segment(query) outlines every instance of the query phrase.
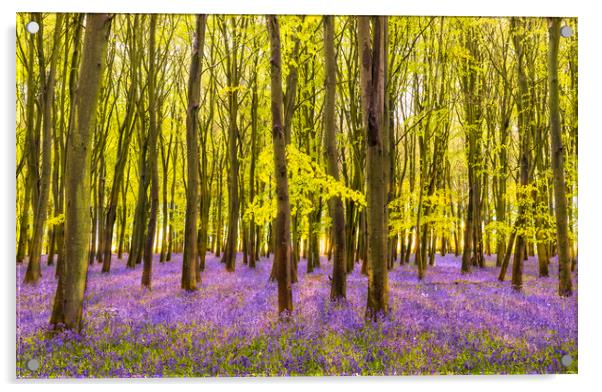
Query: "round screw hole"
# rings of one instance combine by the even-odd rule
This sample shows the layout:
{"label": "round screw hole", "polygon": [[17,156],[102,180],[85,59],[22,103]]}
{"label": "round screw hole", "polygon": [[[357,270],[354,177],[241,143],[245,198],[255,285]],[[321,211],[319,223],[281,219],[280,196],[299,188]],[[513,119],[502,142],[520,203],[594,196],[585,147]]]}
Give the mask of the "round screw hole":
{"label": "round screw hole", "polygon": [[29,33],[34,34],[38,32],[40,27],[38,23],[34,21],[31,21],[26,25],[26,29]]}
{"label": "round screw hole", "polygon": [[568,38],[572,36],[573,35],[573,31],[571,27],[567,25],[563,26],[562,26],[560,30],[560,35],[565,38]]}
{"label": "round screw hole", "polygon": [[26,366],[30,371],[35,371],[39,369],[40,365],[39,361],[36,359],[31,359],[27,361]]}
{"label": "round screw hole", "polygon": [[572,364],[573,360],[572,356],[567,354],[565,355],[563,355],[561,359],[561,363],[564,367],[568,367]]}

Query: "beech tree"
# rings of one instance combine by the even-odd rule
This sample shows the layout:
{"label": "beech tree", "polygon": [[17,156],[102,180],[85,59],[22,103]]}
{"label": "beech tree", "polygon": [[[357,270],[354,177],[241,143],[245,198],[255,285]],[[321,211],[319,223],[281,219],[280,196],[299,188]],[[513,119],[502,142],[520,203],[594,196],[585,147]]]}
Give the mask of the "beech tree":
{"label": "beech tree", "polygon": [[[385,45],[387,17],[358,17],[358,37],[359,53],[361,61],[360,75],[362,90],[362,108],[364,128],[366,133],[366,163],[367,222],[368,246],[367,260],[368,280],[368,299],[366,313],[368,317],[375,318],[379,312],[388,313],[388,280],[386,252],[386,241],[388,225],[385,219],[385,178],[386,163],[383,145],[388,136],[384,131],[384,68],[387,52]],[[372,33],[370,27],[371,21],[373,25]]]}
{"label": "beech tree", "polygon": [[151,184],[151,196],[150,215],[146,235],[143,259],[144,265],[141,283],[143,287],[151,288],[153,248],[159,203],[159,189],[158,166],[157,147],[159,128],[157,121],[157,102],[156,79],[155,40],[157,20],[157,15],[153,14],[150,18],[149,68],[148,81],[149,120],[148,161],[145,169],[150,178]]}
{"label": "beech tree", "polygon": [[196,15],[196,25],[188,83],[188,106],[186,116],[186,134],[187,146],[186,157],[188,182],[186,196],[186,218],[184,238],[184,248],[182,280],[182,288],[188,291],[196,290],[198,283],[196,277],[197,255],[197,231],[196,227],[198,215],[198,177],[197,164],[199,160],[198,151],[198,112],[200,108],[200,86],[206,22],[207,15]]}
{"label": "beech tree", "polygon": [[78,92],[75,103],[75,124],[69,135],[67,146],[67,155],[65,171],[65,195],[66,199],[65,220],[65,259],[59,277],[58,287],[55,296],[51,323],[56,326],[63,325],[69,329],[81,329],[83,303],[88,267],[88,257],[90,229],[89,212],[90,200],[88,196],[90,191],[90,151],[91,133],[95,123],[95,115],[101,78],[103,74],[108,39],[113,16],[109,14],[87,14],[81,61],[78,80]]}
{"label": "beech tree", "polygon": [[[41,27],[37,34],[38,63],[40,70],[40,84],[42,88],[42,148],[41,171],[39,179],[39,184],[34,211],[34,224],[29,253],[29,259],[25,279],[26,283],[36,283],[39,279],[41,274],[40,267],[40,258],[42,250],[44,225],[45,226],[50,189],[51,171],[52,130],[53,126],[51,115],[52,105],[54,101],[54,94],[56,71],[58,57],[63,16],[59,15],[56,21],[53,37],[53,46],[48,73],[46,75],[46,66],[43,49],[43,28]],[[39,14],[34,14],[34,20],[41,26],[41,19]]]}
{"label": "beech tree", "polygon": [[[526,194],[529,183],[530,150],[531,122],[531,118],[530,113],[532,109],[525,71],[524,57],[525,59],[524,47],[526,26],[522,20],[518,18],[512,18],[511,23],[513,34],[513,41],[517,57],[516,67],[518,78],[518,94],[517,103],[520,146],[519,164],[519,168],[520,187],[518,191],[518,196],[519,208],[516,229],[520,231],[515,236],[515,251],[513,260],[512,279],[512,287],[516,290],[522,290],[523,261],[526,254],[526,237],[521,229],[526,220],[526,210],[528,206],[526,202]],[[511,245],[506,249],[510,252],[513,249]]]}
{"label": "beech tree", "polygon": [[[323,20],[324,28],[324,44],[326,75],[325,82],[326,94],[324,112],[324,138],[325,150],[328,172],[335,180],[339,180],[338,156],[336,138],[335,115],[336,91],[336,59],[334,45],[334,18],[326,15]],[[333,222],[333,277],[330,295],[332,299],[345,298],[346,292],[346,272],[345,222],[343,204],[340,196],[336,196],[330,199],[330,212]]]}
{"label": "beech tree", "polygon": [[274,154],[274,165],[276,181],[277,213],[275,223],[275,237],[274,260],[278,285],[278,313],[292,312],[293,308],[292,297],[290,259],[290,212],[287,165],[286,160],[286,142],[282,118],[283,114],[282,91],[281,52],[280,29],[277,16],[266,16],[268,30],[270,38],[271,109],[272,119],[272,139]]}
{"label": "beech tree", "polygon": [[559,266],[559,296],[572,296],[572,285],[570,269],[567,217],[567,212],[564,175],[563,147],[560,130],[560,117],[558,83],[558,51],[560,36],[560,18],[550,18],[549,23],[548,80],[549,98],[548,96],[550,114],[551,152],[553,174],[557,239]]}
{"label": "beech tree", "polygon": [[[103,264],[102,272],[106,273],[110,272],[114,228],[117,217],[117,210],[120,192],[122,192],[122,185],[124,181],[124,174],[128,157],[128,153],[132,139],[134,128],[135,117],[138,115],[136,111],[138,88],[138,67],[140,63],[140,49],[138,45],[141,41],[133,39],[134,33],[140,26],[140,20],[138,14],[132,17],[128,17],[126,22],[127,26],[127,37],[131,39],[132,44],[129,49],[128,58],[130,66],[129,72],[130,80],[127,96],[127,101],[125,111],[125,117],[119,127],[119,140],[116,155],[113,179],[106,209],[106,215],[105,222]],[[123,204],[122,208],[127,207]]]}

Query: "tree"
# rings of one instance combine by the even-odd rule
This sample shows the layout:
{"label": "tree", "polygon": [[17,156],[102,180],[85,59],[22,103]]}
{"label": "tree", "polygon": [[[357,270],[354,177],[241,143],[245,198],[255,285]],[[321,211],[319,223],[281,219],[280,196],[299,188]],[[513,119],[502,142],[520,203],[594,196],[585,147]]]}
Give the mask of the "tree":
{"label": "tree", "polygon": [[283,112],[280,29],[277,17],[273,15],[267,17],[267,26],[270,38],[271,55],[270,59],[271,93],[272,135],[276,181],[277,213],[274,225],[275,244],[274,253],[274,261],[278,285],[278,310],[279,314],[293,311],[291,273],[290,266],[291,262],[290,227],[290,212],[287,165],[286,160],[286,142],[284,128],[282,120]]}
{"label": "tree", "polygon": [[143,260],[143,271],[141,283],[143,287],[151,288],[153,246],[156,227],[159,204],[159,188],[157,146],[159,130],[157,123],[157,109],[156,72],[155,39],[157,19],[157,14],[152,14],[150,19],[149,62],[148,88],[149,112],[149,126],[148,157],[146,169],[151,181],[150,213],[145,242]]}
{"label": "tree", "polygon": [[[513,260],[512,277],[512,286],[514,290],[522,290],[522,279],[523,261],[526,254],[526,236],[523,228],[526,223],[527,205],[527,191],[529,183],[530,150],[531,118],[530,113],[532,109],[524,63],[525,53],[524,47],[526,27],[523,19],[516,18],[511,18],[511,28],[513,32],[513,41],[517,58],[516,67],[518,79],[518,94],[517,103],[520,146],[519,159],[519,171],[520,185],[517,198],[519,208],[517,222],[515,229],[518,231],[515,237],[515,251]],[[512,246],[507,246],[507,252],[512,252]]]}
{"label": "tree", "polygon": [[[325,80],[325,86],[326,92],[324,110],[324,148],[327,164],[328,174],[338,181],[339,177],[337,146],[337,139],[335,121],[336,87],[336,61],[334,45],[334,17],[325,15],[323,19],[324,29],[324,46],[326,75]],[[329,200],[330,212],[333,223],[332,231],[333,235],[333,275],[330,295],[331,299],[346,298],[346,264],[345,223],[343,204],[340,196],[334,196]]]}
{"label": "tree", "polygon": [[[239,22],[240,17],[229,17],[232,28],[229,32],[226,27],[227,21],[221,23],[225,52],[225,68],[228,90],[228,148],[229,158],[228,195],[228,233],[222,261],[226,264],[226,270],[232,273],[235,269],[238,238],[238,228],[240,209],[239,180],[239,168],[238,147],[240,138],[238,124],[239,95],[238,91],[240,82],[243,56],[240,52],[240,42],[245,40],[243,35],[248,19],[244,18]],[[232,43],[227,39],[232,36]]]}
{"label": "tree", "polygon": [[205,37],[206,15],[197,15],[195,35],[192,50],[192,56],[189,74],[188,87],[188,105],[186,117],[186,135],[187,147],[186,156],[188,184],[186,194],[186,210],[184,240],[183,268],[181,285],[184,290],[191,291],[196,290],[197,282],[196,276],[197,256],[197,238],[198,198],[199,178],[197,166],[199,161],[198,136],[198,112],[200,108],[200,88],[203,51]]}
{"label": "tree", "polygon": [[28,283],[36,283],[41,276],[40,263],[40,258],[42,251],[43,237],[47,214],[47,206],[49,198],[51,173],[52,135],[53,121],[51,115],[52,106],[54,102],[55,77],[59,50],[61,30],[63,26],[63,14],[58,14],[55,24],[53,46],[50,61],[50,66],[47,76],[43,47],[43,30],[40,15],[36,13],[36,19],[41,27],[37,34],[38,42],[38,62],[40,70],[40,83],[43,87],[42,98],[42,155],[41,170],[37,203],[34,210],[34,225],[29,254],[29,260],[24,281]]}
{"label": "tree", "polygon": [[557,246],[559,265],[559,296],[572,296],[572,287],[570,263],[567,218],[567,204],[565,191],[566,187],[564,177],[563,146],[561,136],[560,121],[558,75],[558,55],[560,35],[560,18],[550,18],[548,24],[549,43],[548,56],[548,98],[550,118],[551,148],[551,153],[553,176],[557,241]]}
{"label": "tree", "polygon": [[83,302],[88,268],[88,253],[91,222],[89,218],[90,202],[90,150],[91,136],[95,121],[95,114],[102,75],[104,70],[108,38],[113,16],[109,14],[87,14],[85,32],[75,105],[75,125],[68,136],[65,175],[65,195],[66,199],[65,218],[65,258],[62,270],[59,274],[58,286],[55,294],[53,311],[50,322],[56,326],[61,324],[70,329],[81,330]]}
{"label": "tree", "polygon": [[469,191],[469,196],[464,236],[462,263],[461,269],[463,273],[470,272],[471,266],[476,265],[483,267],[482,229],[481,202],[481,178],[482,164],[481,160],[482,150],[482,108],[483,78],[481,70],[482,64],[477,32],[475,26],[464,26],[465,31],[463,42],[468,54],[461,64],[462,68],[460,73],[462,90],[465,97],[464,101],[467,155]]}
{"label": "tree", "polygon": [[388,225],[385,218],[386,198],[385,171],[387,167],[383,145],[388,136],[383,132],[384,110],[385,105],[384,98],[385,82],[384,64],[387,60],[386,55],[385,38],[387,17],[373,17],[373,33],[370,33],[370,17],[358,17],[358,35],[359,53],[361,65],[360,71],[361,93],[366,143],[366,154],[367,160],[366,171],[367,222],[368,244],[367,264],[368,276],[368,293],[366,315],[371,318],[376,318],[378,313],[388,313],[388,275],[386,249]]}
{"label": "tree", "polygon": [[36,129],[34,108],[36,92],[36,87],[34,81],[35,73],[33,68],[35,47],[34,36],[30,35],[28,42],[27,54],[25,64],[27,64],[26,95],[25,121],[26,131],[24,145],[22,153],[24,157],[23,161],[27,166],[27,174],[24,183],[25,193],[23,198],[22,211],[19,223],[19,240],[17,248],[16,261],[21,264],[24,261],[29,240],[29,211],[33,191],[36,191],[34,181],[37,174],[37,166],[34,158],[35,146],[33,135]]}
{"label": "tree", "polygon": [[[131,240],[127,263],[127,267],[133,269],[142,262],[145,238],[145,230],[147,226],[148,210],[149,204],[147,194],[151,179],[150,161],[148,151],[151,138],[150,130],[145,115],[139,115],[138,138],[139,157],[138,164],[139,177],[136,204],[134,212]],[[144,99],[137,100],[137,110],[139,114],[145,113]],[[141,28],[145,28],[144,17],[142,15]],[[142,41],[142,34],[137,34],[136,37]],[[137,71],[142,72],[142,68]],[[144,77],[139,75],[141,79]]]}
{"label": "tree", "polygon": [[[113,181],[109,195],[105,216],[104,249],[102,272],[106,273],[110,272],[113,237],[114,228],[117,217],[117,211],[120,192],[123,184],[125,167],[129,157],[128,152],[130,146],[133,133],[133,127],[136,114],[138,81],[139,51],[138,40],[135,40],[133,34],[140,27],[138,15],[133,15],[133,25],[130,17],[127,18],[127,37],[130,43],[128,60],[130,67],[130,78],[125,111],[125,116],[123,121],[119,127],[119,138],[113,177]],[[127,208],[124,204],[122,207]]]}

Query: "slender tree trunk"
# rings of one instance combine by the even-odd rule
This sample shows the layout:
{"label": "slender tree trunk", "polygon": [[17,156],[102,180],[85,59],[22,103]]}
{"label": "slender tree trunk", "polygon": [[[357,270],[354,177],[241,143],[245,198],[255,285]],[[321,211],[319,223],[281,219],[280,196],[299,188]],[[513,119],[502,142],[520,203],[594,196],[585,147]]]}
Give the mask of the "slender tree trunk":
{"label": "slender tree trunk", "polygon": [[197,231],[199,179],[197,167],[199,160],[198,137],[198,113],[200,105],[200,94],[201,74],[207,15],[197,15],[196,22],[195,38],[194,38],[188,84],[188,105],[186,121],[187,161],[187,172],[188,184],[186,198],[186,211],[184,241],[185,241],[183,259],[182,288],[188,291],[196,290],[198,284],[195,269],[197,265]]}
{"label": "slender tree trunk", "polygon": [[222,164],[223,156],[220,160],[218,175],[217,187],[218,199],[217,214],[216,218],[215,233],[216,238],[215,241],[215,248],[214,253],[216,257],[220,257],[222,249],[222,245],[223,227],[222,228],[223,219],[222,208],[223,202],[222,169],[223,162]]}
{"label": "slender tree trunk", "polygon": [[[251,152],[249,174],[249,202],[253,203],[255,196],[255,184],[256,150],[257,128],[258,94],[258,85],[257,76],[255,75],[253,79],[252,87],[251,108]],[[249,221],[249,228],[249,262],[248,264],[249,268],[256,268],[257,254],[257,247],[256,234],[258,230],[254,221]],[[259,56],[257,56],[255,60],[255,67],[257,67]]]}
{"label": "slender tree trunk", "polygon": [[105,58],[112,16],[108,14],[87,14],[83,50],[78,80],[79,82],[75,104],[76,108],[76,122],[68,137],[65,182],[66,208],[65,213],[65,259],[62,265],[54,301],[53,311],[50,322],[57,327],[60,323],[69,329],[81,330],[83,304],[88,266],[87,260],[90,231],[89,211],[90,207],[90,153],[91,135],[94,128],[96,107],[101,80],[105,64]]}
{"label": "slender tree trunk", "polygon": [[513,249],[516,236],[516,228],[519,222],[517,222],[510,235],[507,246],[507,250],[504,255],[504,258],[501,265],[500,273],[498,277],[498,281],[504,281],[507,269],[508,268],[511,256],[511,250]]}
{"label": "slender tree trunk", "polygon": [[[198,273],[200,277],[200,272],[205,270],[205,263],[208,244],[209,216],[212,199],[210,191],[210,185],[213,179],[213,168],[212,170],[211,179],[207,174],[207,166],[206,159],[202,157],[201,164],[202,169],[201,188],[200,219],[199,248],[198,247],[199,259],[199,264]],[[201,152],[205,158],[206,152],[204,144]]]}
{"label": "slender tree trunk", "polygon": [[25,195],[23,202],[20,223],[19,240],[17,250],[16,259],[17,263],[22,263],[27,255],[29,240],[29,213],[30,205],[34,205],[31,199],[37,185],[34,181],[34,177],[37,173],[36,156],[37,152],[34,143],[34,133],[36,129],[34,108],[35,104],[36,88],[34,80],[34,58],[35,48],[34,35],[30,35],[28,42],[27,61],[28,66],[26,88],[27,86],[26,99],[26,128],[25,147],[23,153],[26,158],[27,168],[27,172],[24,179]]}
{"label": "slender tree trunk", "polygon": [[549,103],[550,117],[551,147],[555,208],[559,270],[559,296],[572,296],[571,264],[570,263],[567,212],[566,187],[564,177],[563,146],[561,136],[558,79],[558,54],[561,18],[550,18],[549,23],[548,79]]}
{"label": "slender tree trunk", "polygon": [[[97,233],[98,229],[97,227],[98,221],[97,217],[98,207],[98,183],[97,179],[98,175],[93,173],[92,176],[92,191],[93,197],[92,204],[90,212],[90,218],[92,222],[92,226],[90,240],[88,256],[88,260],[89,264],[93,264],[96,253],[97,241]],[[92,169],[93,172],[95,171]]]}
{"label": "slender tree trunk", "polygon": [[170,261],[172,257],[173,249],[174,249],[175,233],[173,223],[174,219],[175,201],[175,188],[177,176],[178,149],[178,137],[176,134],[176,142],[174,147],[173,160],[172,167],[173,165],[173,175],[170,193],[169,220],[169,235],[168,246],[167,250],[166,261]]}
{"label": "slender tree trunk", "polygon": [[481,194],[480,190],[481,176],[478,171],[478,167],[482,164],[482,156],[480,141],[482,137],[482,114],[481,105],[483,85],[481,72],[476,71],[482,66],[481,55],[479,49],[479,44],[473,27],[467,27],[463,38],[465,49],[471,56],[462,62],[461,85],[464,98],[465,125],[469,188],[469,199],[466,211],[466,221],[463,246],[462,265],[461,269],[462,273],[468,273],[474,265],[483,266],[481,207]]}
{"label": "slender tree trunk", "polygon": [[[148,142],[149,137],[140,137],[140,155],[138,164],[140,176],[138,185],[136,206],[134,211],[133,222],[132,235],[129,255],[128,253],[127,267],[133,269],[142,261],[142,256],[144,245],[144,231],[146,222],[147,198],[147,191],[149,183],[148,173],[146,169]],[[141,118],[142,124],[141,129],[145,129],[146,125],[143,118]]]}
{"label": "slender tree trunk", "polygon": [[[73,41],[73,52],[70,60],[68,85],[69,93],[69,101],[70,105],[68,119],[65,134],[69,134],[75,125],[76,113],[74,109],[79,65],[81,54],[81,44],[85,13],[73,15],[73,22],[75,25],[75,29]],[[64,181],[66,162],[66,136],[65,140],[61,140],[61,144],[62,154],[60,162],[63,178],[60,185],[59,192],[59,199],[60,214],[64,214],[65,202],[65,188]],[[59,273],[65,268],[61,266],[64,262],[64,255],[65,251],[64,246],[64,222],[59,224],[59,228],[57,264],[55,271],[55,277],[58,278]],[[68,45],[65,45],[67,51]]]}
{"label": "slender tree trunk", "polygon": [[149,133],[147,165],[146,169],[151,181],[150,200],[150,213],[146,235],[143,259],[143,272],[141,282],[141,286],[151,289],[152,269],[152,261],[154,240],[157,223],[159,204],[159,188],[158,167],[157,146],[159,129],[157,122],[159,116],[158,111],[156,93],[156,74],[155,43],[155,35],[157,20],[157,14],[152,14],[150,18],[149,62],[148,87],[149,109]]}
{"label": "slender tree trunk", "polygon": [[[525,25],[523,21],[517,18],[512,18],[511,23],[511,27],[513,34],[513,41],[517,57],[516,67],[518,76],[519,96],[517,100],[520,151],[519,160],[519,175],[520,185],[517,198],[518,202],[518,220],[521,224],[517,226],[518,233],[516,237],[515,251],[513,260],[512,277],[512,286],[514,290],[518,291],[522,290],[522,280],[523,262],[527,252],[527,245],[525,235],[521,232],[526,221],[527,197],[526,190],[529,182],[530,149],[531,119],[530,111],[532,102],[530,102],[524,60],[525,55],[524,51]],[[510,253],[513,249],[509,247],[505,250]]]}
{"label": "slender tree trunk", "polygon": [[[40,30],[37,34],[40,72],[40,82],[43,87],[42,106],[42,116],[43,120],[42,133],[42,158],[38,200],[34,213],[33,231],[30,249],[30,254],[26,274],[24,279],[25,283],[36,283],[41,276],[40,261],[42,250],[44,230],[47,215],[52,166],[51,162],[52,146],[52,135],[53,121],[51,115],[54,98],[55,77],[60,41],[60,35],[63,25],[63,15],[58,13],[53,36],[53,44],[48,75],[46,75],[46,70],[43,49],[43,30],[40,15],[35,14],[40,26]],[[33,64],[29,66],[33,69]]]}
{"label": "slender tree trunk", "polygon": [[[334,43],[334,25],[335,21],[333,16],[323,16],[324,32],[325,72],[326,72],[325,83],[326,92],[324,108],[324,148],[326,157],[328,172],[335,180],[339,180],[338,156],[337,151],[335,116],[336,92],[336,61]],[[332,300],[346,297],[346,265],[345,222],[343,204],[340,196],[335,196],[329,200],[330,213],[332,218],[332,242],[334,257],[332,282],[330,296]]]}
{"label": "slender tree trunk", "polygon": [[[507,151],[507,145],[509,122],[509,118],[505,118],[501,126],[501,132],[500,136],[501,140],[500,144],[499,161],[502,173],[499,174],[499,178],[497,182],[498,192],[496,203],[496,220],[500,223],[506,223],[506,185],[508,168]],[[506,236],[502,233],[498,233],[496,239],[497,243],[496,260],[496,266],[501,266],[505,257],[506,249]]]}
{"label": "slender tree trunk", "polygon": [[370,31],[370,17],[358,17],[358,40],[361,63],[360,76],[362,91],[362,104],[364,116],[364,125],[366,132],[367,162],[366,166],[367,210],[367,252],[368,290],[366,316],[373,319],[380,313],[388,313],[388,276],[386,248],[386,231],[387,225],[385,212],[386,204],[386,178],[385,171],[387,167],[385,160],[383,123],[385,119],[384,114],[384,95],[385,85],[384,64],[387,60],[386,56],[387,50],[384,44],[385,40],[387,17],[372,17],[374,23],[372,35]]}
{"label": "slender tree trunk", "polygon": [[228,34],[225,30],[222,32],[227,53],[226,58],[227,69],[226,74],[228,86],[232,88],[228,93],[228,152],[229,162],[228,185],[228,221],[226,242],[222,261],[225,265],[227,271],[234,272],[236,267],[236,257],[238,245],[239,216],[240,212],[239,177],[239,169],[240,163],[238,157],[239,132],[238,125],[238,91],[236,88],[240,82],[238,42],[234,42],[239,37],[236,23],[233,19],[231,33],[234,38],[231,47],[227,40]]}
{"label": "slender tree trunk", "polygon": [[283,101],[282,87],[280,30],[277,16],[267,16],[267,25],[270,37],[271,58],[270,56],[271,94],[272,135],[276,181],[277,211],[276,220],[274,224],[275,248],[274,260],[278,285],[278,314],[293,312],[290,258],[291,254],[290,237],[290,210],[288,186],[288,176],[286,158],[286,141],[282,119],[283,113]]}
{"label": "slender tree trunk", "polygon": [[27,177],[24,181],[25,193],[22,206],[22,212],[20,217],[19,226],[19,239],[17,248],[16,259],[16,263],[22,263],[25,258],[27,251],[27,247],[29,230],[29,208],[31,193],[31,187],[27,183]]}
{"label": "slender tree trunk", "polygon": [[168,200],[168,173],[173,137],[171,133],[167,148],[167,153],[165,153],[165,147],[163,142],[162,145],[162,168],[163,172],[162,183],[162,231],[160,255],[160,262],[165,262],[167,254],[168,242],[169,205]]}
{"label": "slender tree trunk", "polygon": [[104,221],[103,217],[104,207],[105,180],[106,172],[106,167],[104,157],[104,151],[101,151],[99,160],[100,164],[98,177],[97,196],[97,209],[95,215],[97,223],[97,246],[95,255],[95,259],[102,263],[104,244]]}
{"label": "slender tree trunk", "polygon": [[128,245],[125,244],[126,229],[127,219],[128,214],[127,197],[127,192],[130,175],[131,164],[128,162],[125,182],[122,182],[121,197],[122,198],[121,203],[121,227],[118,245],[118,259],[122,259],[124,247]]}
{"label": "slender tree trunk", "polygon": [[[122,186],[125,167],[129,156],[128,152],[133,132],[133,125],[135,117],[136,105],[137,78],[138,72],[134,69],[131,73],[131,79],[127,99],[125,118],[119,129],[119,141],[114,170],[113,181],[109,195],[105,217],[104,234],[104,250],[102,272],[106,273],[110,272],[113,237],[114,228],[117,217],[117,211],[119,196]],[[132,67],[136,67],[138,62],[135,48],[131,48],[129,59]],[[134,29],[138,28],[138,19],[136,18],[134,24]],[[128,167],[128,176],[129,174],[129,165]],[[124,210],[127,207],[123,205]],[[123,235],[123,229],[121,235]]]}

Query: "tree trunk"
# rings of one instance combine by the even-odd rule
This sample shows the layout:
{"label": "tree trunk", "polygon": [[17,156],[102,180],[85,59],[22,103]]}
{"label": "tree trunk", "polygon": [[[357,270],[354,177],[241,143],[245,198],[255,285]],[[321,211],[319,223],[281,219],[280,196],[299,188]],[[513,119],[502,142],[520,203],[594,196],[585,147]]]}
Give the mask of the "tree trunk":
{"label": "tree trunk", "polygon": [[105,57],[112,16],[108,14],[87,14],[82,59],[80,67],[76,100],[76,122],[68,137],[65,182],[66,207],[65,214],[65,259],[62,265],[63,270],[59,274],[59,281],[55,296],[52,316],[50,322],[57,327],[60,323],[69,329],[81,330],[83,304],[88,266],[87,260],[90,232],[89,212],[90,208],[90,151],[91,137],[94,127],[98,94],[105,63]]}
{"label": "tree trunk", "polygon": [[558,255],[559,269],[559,296],[572,296],[572,287],[567,217],[566,187],[564,177],[563,147],[561,136],[558,79],[558,54],[561,18],[550,18],[549,23],[548,81],[551,141],[551,152],[553,176]]}
{"label": "tree trunk", "polygon": [[197,265],[197,230],[199,179],[197,167],[199,160],[198,135],[198,113],[200,105],[200,88],[204,41],[207,15],[197,15],[195,37],[193,44],[188,84],[188,105],[186,121],[187,160],[187,171],[188,185],[186,195],[186,211],[184,241],[183,270],[181,284],[183,289],[190,291],[196,290],[198,284],[195,269]]}
{"label": "tree trunk", "polygon": [[[162,168],[163,172],[162,181],[162,231],[160,255],[160,262],[165,262],[166,260],[168,245],[168,235],[169,213],[168,188],[168,177],[169,163],[171,155],[172,147],[173,133],[171,133],[167,148],[167,152],[165,152],[165,143],[162,143],[161,155],[162,161]],[[175,166],[174,168],[174,174],[175,172]]]}
{"label": "tree trunk", "polygon": [[[46,70],[43,49],[43,31],[40,14],[35,14],[41,28],[37,34],[40,72],[40,82],[43,87],[42,104],[42,116],[43,120],[42,133],[42,152],[41,171],[37,204],[34,212],[33,231],[29,255],[30,255],[24,280],[25,283],[36,283],[41,276],[40,261],[42,250],[45,223],[47,215],[51,176],[52,132],[53,125],[51,113],[54,100],[54,93],[56,66],[62,26],[63,15],[58,13],[53,36],[53,44],[48,75],[46,75]],[[29,65],[33,72],[33,64]]]}
{"label": "tree trunk", "polygon": [[143,259],[143,272],[141,282],[141,286],[151,289],[153,247],[156,228],[159,203],[159,188],[158,167],[157,146],[159,129],[157,122],[159,116],[157,107],[156,88],[155,34],[157,19],[157,14],[152,14],[150,18],[149,63],[148,81],[149,115],[149,128],[148,155],[146,165],[146,169],[151,181],[150,202],[150,213],[146,235]]}
{"label": "tree trunk", "polygon": [[277,16],[267,16],[267,25],[270,38],[271,58],[270,56],[271,94],[272,131],[272,138],[274,154],[274,164],[276,180],[277,214],[273,229],[275,238],[274,260],[278,285],[278,314],[293,312],[290,259],[291,255],[290,236],[290,210],[288,184],[288,176],[286,158],[286,141],[282,118],[283,114],[283,98],[282,89],[280,29]]}
{"label": "tree trunk", "polygon": [[[325,74],[326,72],[325,83],[324,124],[324,147],[328,172],[335,180],[339,180],[338,156],[337,152],[335,115],[336,93],[336,61],[334,43],[334,16],[323,16],[324,30]],[[332,218],[332,244],[334,257],[332,282],[330,296],[332,300],[346,297],[346,256],[345,233],[345,221],[343,205],[341,197],[335,196],[329,200],[330,213]]]}
{"label": "tree trunk", "polygon": [[27,184],[27,179],[24,180],[25,193],[22,206],[22,212],[20,217],[19,226],[19,239],[17,248],[16,261],[18,263],[22,263],[25,258],[27,251],[28,238],[29,230],[29,205],[31,192],[31,188]]}
{"label": "tree trunk", "polygon": [[177,176],[178,149],[178,137],[176,133],[176,142],[174,148],[173,159],[172,163],[173,169],[173,175],[170,193],[169,220],[169,235],[168,246],[167,250],[166,261],[170,261],[171,260],[174,247],[175,235],[173,223],[174,219],[175,201],[175,188]]}
{"label": "tree trunk", "polygon": [[504,258],[501,265],[500,273],[498,277],[498,281],[504,281],[506,272],[510,261],[511,255],[511,251],[514,246],[516,235],[516,228],[518,225],[518,221],[510,235],[506,249],[507,250],[504,255]]}
{"label": "tree trunk", "polygon": [[[514,290],[518,291],[522,290],[522,273],[523,269],[522,265],[527,252],[527,240],[522,232],[523,226],[527,223],[525,218],[527,211],[527,195],[526,190],[529,183],[530,149],[530,138],[532,123],[530,114],[532,104],[530,97],[525,70],[524,58],[525,56],[523,42],[525,38],[525,26],[524,21],[518,18],[512,18],[511,23],[511,28],[513,35],[513,41],[517,57],[516,68],[517,69],[519,93],[517,101],[519,137],[520,150],[519,155],[519,177],[520,183],[517,197],[518,207],[518,221],[516,239],[512,273],[512,286]],[[508,247],[505,252],[511,252],[512,248]]]}
{"label": "tree trunk", "polygon": [[[110,192],[105,216],[104,239],[104,250],[102,272],[106,273],[110,272],[113,235],[114,228],[117,217],[117,211],[119,196],[122,186],[125,167],[129,157],[128,153],[133,132],[133,124],[135,118],[138,82],[137,77],[138,57],[136,48],[130,48],[129,61],[132,68],[130,75],[131,79],[128,91],[124,120],[119,129],[119,141],[114,170],[113,181]],[[133,28],[134,32],[139,27],[137,15],[135,16]],[[122,229],[121,237],[125,233]]]}
{"label": "tree trunk", "polygon": [[[249,202],[252,203],[255,197],[255,184],[256,180],[255,176],[257,141],[256,143],[257,136],[258,120],[257,116],[258,106],[258,86],[257,75],[255,75],[252,84],[251,111],[251,152],[249,174]],[[256,234],[258,230],[256,225],[252,219],[249,223],[249,257],[248,264],[249,268],[256,268],[257,254],[257,247]],[[255,60],[255,67],[257,67],[259,56],[257,56]]]}
{"label": "tree trunk", "polygon": [[386,314],[388,310],[388,277],[386,243],[386,181],[387,177],[385,172],[389,165],[385,160],[383,122],[385,121],[384,112],[385,103],[384,98],[385,83],[384,66],[386,59],[387,50],[384,44],[385,40],[387,17],[373,17],[373,36],[370,32],[370,17],[358,17],[358,40],[361,63],[360,76],[362,91],[361,95],[364,118],[364,126],[366,134],[367,160],[366,166],[367,212],[367,253],[368,290],[366,316],[375,319],[379,313]]}
{"label": "tree trunk", "polygon": [[27,86],[26,105],[26,131],[25,144],[23,152],[24,156],[26,156],[27,172],[24,179],[25,195],[22,206],[22,211],[19,224],[20,230],[16,258],[17,263],[23,263],[28,250],[29,240],[29,210],[32,203],[32,190],[35,186],[34,181],[34,176],[37,171],[36,160],[33,154],[35,153],[34,136],[33,136],[36,129],[34,108],[35,104],[36,88],[34,81],[34,51],[35,47],[34,40],[34,35],[30,35],[28,42],[27,61],[28,66],[26,88]]}
{"label": "tree trunk", "polygon": [[[227,271],[234,272],[236,265],[236,257],[238,245],[239,216],[240,212],[239,177],[239,169],[240,163],[238,157],[239,132],[238,125],[238,92],[237,88],[240,82],[240,78],[238,48],[239,43],[234,41],[239,37],[236,23],[233,19],[232,24],[232,32],[227,32],[224,27],[223,35],[226,52],[226,73],[227,83],[230,88],[228,91],[228,154],[229,162],[228,185],[228,221],[226,242],[222,261],[225,265]],[[230,47],[227,39],[229,33],[233,36],[233,41]]]}

